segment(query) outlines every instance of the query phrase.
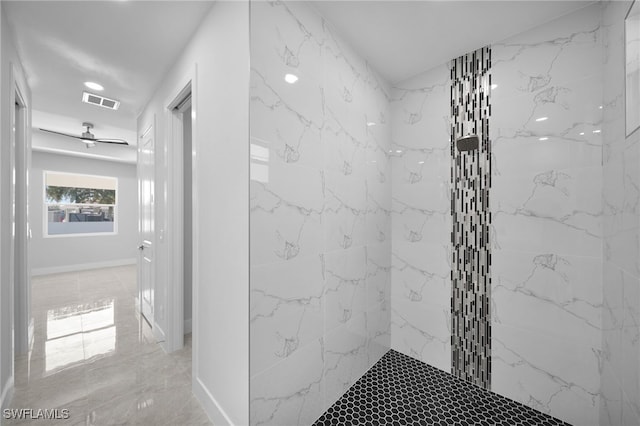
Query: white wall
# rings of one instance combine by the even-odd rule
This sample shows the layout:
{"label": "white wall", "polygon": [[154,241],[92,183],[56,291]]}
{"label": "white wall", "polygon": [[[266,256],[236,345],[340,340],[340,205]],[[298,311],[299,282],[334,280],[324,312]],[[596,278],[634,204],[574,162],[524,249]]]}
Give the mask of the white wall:
{"label": "white wall", "polygon": [[[138,216],[136,172],[136,165],[105,161],[35,151],[32,156],[32,167],[30,177],[30,199],[32,231],[30,258],[33,275],[71,270],[76,270],[122,263],[134,263],[137,255],[138,234]],[[117,235],[45,237],[44,216],[46,209],[44,202],[44,184],[43,171],[54,171],[114,177],[118,178]]]}
{"label": "white wall", "polygon": [[[11,159],[15,150],[11,143],[11,112],[14,108],[11,94],[14,89],[11,85],[11,67],[14,66],[17,72],[16,78],[24,81],[25,77],[5,15],[0,7],[0,54],[1,58],[0,75],[1,82],[0,87],[0,388],[2,404],[6,404],[13,387],[13,361],[12,294],[13,280],[11,247],[13,243],[12,233],[13,225],[12,207],[13,193],[11,186],[13,166]],[[31,94],[26,87],[26,102],[31,106]]]}
{"label": "white wall", "polygon": [[167,325],[161,307],[167,303],[166,259],[167,246],[157,238],[166,226],[166,213],[162,197],[166,183],[166,134],[168,113],[166,108],[189,74],[198,66],[192,108],[194,113],[193,138],[196,152],[194,165],[197,202],[194,226],[196,268],[193,285],[194,298],[193,361],[194,392],[214,422],[248,425],[248,316],[249,258],[248,178],[249,138],[248,132],[249,68],[249,11],[247,2],[217,2],[213,7],[174,66],[162,82],[138,119],[138,128],[140,132],[156,117],[156,234],[157,247],[156,266],[156,321],[164,330]]}

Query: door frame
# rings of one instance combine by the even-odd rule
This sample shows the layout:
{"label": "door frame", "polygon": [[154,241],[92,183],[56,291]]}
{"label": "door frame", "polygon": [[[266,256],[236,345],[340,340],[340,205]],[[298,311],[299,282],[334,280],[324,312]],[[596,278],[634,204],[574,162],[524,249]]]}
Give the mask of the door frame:
{"label": "door frame", "polygon": [[[167,279],[167,328],[165,338],[165,351],[170,352],[181,349],[184,345],[184,267],[192,268],[192,351],[192,370],[197,371],[198,320],[197,307],[199,278],[197,264],[199,256],[198,251],[199,226],[198,219],[197,179],[195,179],[197,168],[197,84],[196,80],[197,68],[194,64],[192,69],[183,76],[170,92],[164,104],[165,121],[167,125],[165,142],[167,163],[167,195],[165,199],[166,215]],[[184,265],[184,199],[183,195],[184,185],[184,149],[182,112],[174,110],[181,104],[191,93],[192,127],[191,143],[192,147],[191,186],[192,190],[192,265]]]}
{"label": "door frame", "polygon": [[[12,309],[11,316],[14,328],[14,341],[13,356],[27,353],[33,336],[33,321],[31,317],[31,273],[29,261],[29,241],[31,237],[29,214],[29,175],[31,167],[31,107],[27,98],[28,86],[15,64],[11,64],[10,122],[21,126],[20,133],[17,129],[11,132],[11,142],[13,154],[11,168],[16,174],[20,172],[24,185],[18,185],[18,181],[14,181],[12,185],[12,201],[17,205],[12,211],[12,222],[14,227],[12,239],[12,253],[11,268],[19,267],[11,272],[11,291]],[[18,201],[24,217],[18,217],[16,210]],[[22,111],[22,117],[16,117],[16,104]],[[17,134],[21,134],[21,140],[17,140]],[[19,170],[20,166],[24,169]]]}

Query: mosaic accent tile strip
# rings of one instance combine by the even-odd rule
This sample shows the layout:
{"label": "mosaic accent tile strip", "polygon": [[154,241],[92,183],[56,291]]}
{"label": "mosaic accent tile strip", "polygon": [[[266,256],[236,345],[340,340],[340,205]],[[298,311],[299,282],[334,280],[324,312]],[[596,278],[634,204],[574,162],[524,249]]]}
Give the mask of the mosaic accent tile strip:
{"label": "mosaic accent tile strip", "polygon": [[[452,262],[451,278],[452,282],[451,308],[452,312],[452,374],[487,389],[491,387],[491,334],[490,303],[491,277],[490,273],[491,257],[489,239],[491,216],[489,208],[489,193],[491,185],[491,148],[489,136],[491,70],[491,47],[484,47],[453,60],[451,66],[451,166]],[[458,140],[469,135],[478,135],[478,144],[474,144],[473,138]]]}
{"label": "mosaic accent tile strip", "polygon": [[479,387],[420,361],[391,349],[336,402],[315,422],[313,426],[344,425],[439,425],[446,426],[455,425],[514,426],[523,425],[552,426],[569,425],[553,417]]}

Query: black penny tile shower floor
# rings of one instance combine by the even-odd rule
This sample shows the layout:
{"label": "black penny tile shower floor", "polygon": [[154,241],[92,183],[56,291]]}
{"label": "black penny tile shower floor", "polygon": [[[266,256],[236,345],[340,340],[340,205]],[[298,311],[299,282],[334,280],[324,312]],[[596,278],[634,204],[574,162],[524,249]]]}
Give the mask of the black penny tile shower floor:
{"label": "black penny tile shower floor", "polygon": [[454,376],[391,349],[334,404],[315,422],[313,426],[334,425],[481,425],[491,426],[502,425],[506,426],[529,425],[552,426],[568,424],[550,416],[464,381]]}

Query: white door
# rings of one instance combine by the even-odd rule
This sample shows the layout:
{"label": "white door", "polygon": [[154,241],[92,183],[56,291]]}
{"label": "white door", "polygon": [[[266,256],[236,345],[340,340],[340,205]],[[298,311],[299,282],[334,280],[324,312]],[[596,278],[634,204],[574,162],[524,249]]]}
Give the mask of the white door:
{"label": "white door", "polygon": [[149,324],[153,326],[154,300],[154,279],[153,275],[154,269],[154,210],[154,150],[155,144],[153,126],[150,126],[141,137],[138,159],[139,208],[140,233],[139,258],[139,296],[141,312]]}

